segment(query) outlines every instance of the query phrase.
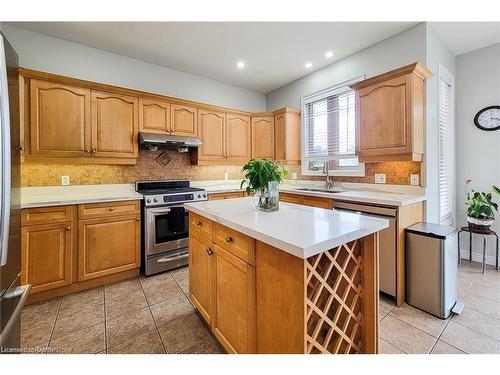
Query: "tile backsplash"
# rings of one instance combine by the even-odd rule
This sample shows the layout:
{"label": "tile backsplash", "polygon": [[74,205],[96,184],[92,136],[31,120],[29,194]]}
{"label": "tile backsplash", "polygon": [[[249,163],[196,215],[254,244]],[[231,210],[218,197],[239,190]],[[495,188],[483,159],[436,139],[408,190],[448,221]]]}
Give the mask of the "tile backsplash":
{"label": "tile backsplash", "polygon": [[[70,185],[101,184],[126,183],[133,183],[138,180],[171,179],[210,180],[223,180],[227,171],[229,179],[242,179],[241,166],[194,166],[190,164],[189,154],[180,153],[173,151],[167,151],[171,161],[164,167],[155,160],[161,153],[141,150],[137,165],[117,165],[71,164],[59,163],[55,164],[33,163],[22,163],[21,168],[21,183],[22,187],[50,186],[61,185],[61,175],[70,176]],[[366,164],[366,177],[335,177],[334,181],[345,182],[374,183],[374,173],[386,173],[386,184],[410,185],[409,180],[410,173],[421,174],[421,163],[409,162],[385,162]],[[288,166],[289,172],[297,172],[299,179],[316,180],[323,180],[323,177],[300,176],[300,166]]]}

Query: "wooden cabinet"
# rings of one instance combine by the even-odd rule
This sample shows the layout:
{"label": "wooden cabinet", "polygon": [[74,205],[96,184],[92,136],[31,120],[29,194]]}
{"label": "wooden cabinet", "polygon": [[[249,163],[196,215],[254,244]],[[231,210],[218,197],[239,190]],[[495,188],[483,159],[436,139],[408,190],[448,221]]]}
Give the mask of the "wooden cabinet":
{"label": "wooden cabinet", "polygon": [[139,101],[139,128],[141,132],[165,134],[170,132],[170,104],[166,102],[154,100],[144,99],[140,98]]}
{"label": "wooden cabinet", "polygon": [[137,158],[138,154],[138,142],[137,138],[138,130],[138,99],[134,97],[130,97],[111,93],[92,91],[92,154],[97,157],[112,158]]}
{"label": "wooden cabinet", "polygon": [[227,114],[226,131],[226,158],[228,161],[240,164],[246,164],[252,157],[252,143],[251,141],[252,137],[250,116],[229,113]]}
{"label": "wooden cabinet", "polygon": [[231,353],[256,353],[256,334],[255,330],[256,322],[255,289],[255,268],[217,245],[213,249],[215,257],[213,271],[213,280],[214,288],[213,293],[214,309],[215,313],[212,328],[215,335],[227,350]]}
{"label": "wooden cabinet", "polygon": [[317,207],[327,209],[331,209],[333,206],[333,200],[329,198],[310,196],[296,194],[290,193],[280,193],[280,201],[291,203],[300,204],[308,206]]}
{"label": "wooden cabinet", "polygon": [[286,164],[300,164],[300,139],[301,135],[300,130],[300,112],[289,108],[284,108],[284,109],[276,112],[274,117],[275,131],[275,158],[276,160]]}
{"label": "wooden cabinet", "polygon": [[256,159],[260,159],[264,158],[270,160],[274,160],[274,117],[270,116],[263,117],[252,117],[252,158]]}
{"label": "wooden cabinet", "polygon": [[196,234],[196,232],[191,232],[189,240],[189,296],[192,302],[209,325],[212,324],[212,270],[213,251],[211,241],[204,236]]}
{"label": "wooden cabinet", "polygon": [[424,91],[424,80],[431,76],[431,72],[418,62],[407,66],[357,83],[350,87],[356,91],[356,120],[357,154],[361,162],[395,161],[402,160],[422,161],[424,150],[424,106],[425,102]]}
{"label": "wooden cabinet", "polygon": [[32,284],[31,294],[68,285],[72,283],[73,253],[73,225],[70,221],[69,223],[49,224],[22,227],[22,284]]}
{"label": "wooden cabinet", "polygon": [[37,156],[58,157],[82,157],[90,155],[91,145],[91,115],[90,90],[67,85],[36,80],[32,80],[30,95],[31,102],[30,113],[30,153]]}
{"label": "wooden cabinet", "polygon": [[209,193],[208,198],[208,200],[215,200],[228,199],[239,198],[244,197],[244,192],[232,192],[230,193]]}
{"label": "wooden cabinet", "polygon": [[117,216],[117,217],[82,220],[78,222],[78,280],[82,281],[100,277],[123,271],[134,269],[140,267],[140,219],[138,215]]}
{"label": "wooden cabinet", "polygon": [[198,132],[197,125],[197,109],[193,107],[183,105],[173,104],[171,106],[171,134],[181,136],[196,137]]}
{"label": "wooden cabinet", "polygon": [[202,145],[197,149],[197,157],[199,161],[215,161],[220,162],[226,160],[226,115],[221,112],[209,111],[200,109],[198,112],[198,133],[202,141]]}

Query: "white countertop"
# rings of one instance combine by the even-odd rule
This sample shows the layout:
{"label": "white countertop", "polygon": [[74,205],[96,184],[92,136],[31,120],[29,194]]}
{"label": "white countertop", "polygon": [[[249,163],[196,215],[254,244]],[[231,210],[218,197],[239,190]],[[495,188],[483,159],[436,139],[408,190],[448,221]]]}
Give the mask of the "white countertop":
{"label": "white countertop", "polygon": [[[423,189],[418,187],[386,185],[360,184],[341,184],[340,186],[343,191],[337,193],[310,191],[299,190],[305,188],[323,188],[324,184],[322,182],[298,181],[294,183],[288,181],[280,185],[279,192],[284,192],[303,195],[322,197],[346,201],[393,206],[405,206],[420,202],[427,200],[426,199]],[[191,185],[197,187],[203,187],[209,193],[217,193],[243,191],[239,188],[241,181],[232,180],[228,181],[192,181]]]}
{"label": "white countertop", "polygon": [[100,185],[84,185],[62,186],[38,187],[27,187],[21,188],[21,208],[27,208],[51,206],[66,205],[112,201],[135,200],[142,199],[142,195],[135,192],[135,184],[104,184]]}
{"label": "white countertop", "polygon": [[279,212],[263,212],[255,208],[252,198],[232,199],[189,203],[184,206],[189,210],[258,240],[280,249],[295,256],[305,259],[309,257],[381,230],[389,226],[388,220],[369,217],[353,213],[341,212],[280,202]]}

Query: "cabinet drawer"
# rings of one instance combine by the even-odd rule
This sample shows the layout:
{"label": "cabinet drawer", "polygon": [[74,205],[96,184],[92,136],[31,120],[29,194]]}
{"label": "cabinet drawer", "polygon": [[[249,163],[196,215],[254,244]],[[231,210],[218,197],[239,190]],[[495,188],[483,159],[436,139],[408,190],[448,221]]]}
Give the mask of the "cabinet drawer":
{"label": "cabinet drawer", "polygon": [[214,223],[215,227],[213,233],[213,241],[227,251],[252,265],[255,265],[255,255],[254,240],[250,237],[217,223]]}
{"label": "cabinet drawer", "polygon": [[210,240],[212,240],[212,232],[213,228],[212,224],[213,222],[207,218],[192,212],[190,212],[189,215],[190,219],[189,220],[190,226],[189,230],[196,232],[201,235]]}
{"label": "cabinet drawer", "polygon": [[133,201],[109,202],[103,203],[87,204],[83,204],[78,206],[78,216],[79,220],[86,219],[108,217],[119,215],[135,214],[140,212],[140,202],[138,199]]}
{"label": "cabinet drawer", "polygon": [[303,200],[303,204],[309,206],[317,207],[327,209],[331,209],[333,206],[332,200],[327,198],[318,197],[304,196]]}
{"label": "cabinet drawer", "polygon": [[21,226],[44,224],[50,224],[68,222],[73,220],[74,216],[75,206],[55,206],[53,207],[47,207],[35,208],[23,209],[21,215]]}
{"label": "cabinet drawer", "polygon": [[279,196],[280,201],[285,202],[299,204],[303,204],[303,198],[301,195],[284,193],[280,193]]}

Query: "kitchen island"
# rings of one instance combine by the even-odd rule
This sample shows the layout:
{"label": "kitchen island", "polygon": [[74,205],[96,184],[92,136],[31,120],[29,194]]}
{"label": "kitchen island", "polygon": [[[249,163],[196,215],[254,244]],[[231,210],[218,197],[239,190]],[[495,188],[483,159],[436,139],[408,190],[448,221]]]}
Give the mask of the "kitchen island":
{"label": "kitchen island", "polygon": [[185,204],[190,216],[189,297],[225,349],[231,353],[378,353],[378,232],[388,226],[387,220],[281,202],[279,211],[268,213],[255,209],[252,197]]}

